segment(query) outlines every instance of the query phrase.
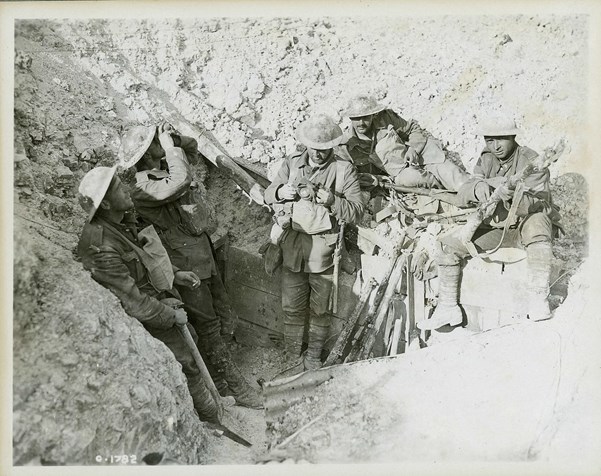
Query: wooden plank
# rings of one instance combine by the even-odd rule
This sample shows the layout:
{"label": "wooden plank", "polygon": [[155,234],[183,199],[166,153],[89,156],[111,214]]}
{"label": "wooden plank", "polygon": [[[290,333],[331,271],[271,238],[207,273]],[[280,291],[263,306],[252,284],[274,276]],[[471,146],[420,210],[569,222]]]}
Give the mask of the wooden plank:
{"label": "wooden plank", "polygon": [[[280,272],[278,271],[274,277],[269,277],[264,270],[261,255],[230,246],[227,254],[226,271],[227,277],[226,286],[234,309],[242,320],[247,321],[249,325],[254,325],[272,332],[283,334],[284,328],[284,317],[281,306]],[[333,318],[329,337],[327,341],[326,349],[330,349],[333,345],[346,317],[350,315],[359,298],[351,291],[355,277],[341,272],[340,279],[340,290],[339,311]]]}
{"label": "wooden plank", "polygon": [[234,246],[230,246],[228,251],[227,264],[228,287],[237,283],[263,291],[276,296],[281,296],[280,283],[280,269],[276,272],[274,277],[268,276],[265,272],[262,258],[260,254],[243,250]]}
{"label": "wooden plank", "polygon": [[274,347],[275,344],[269,335],[269,330],[241,318],[238,323],[235,333],[236,341],[242,344],[251,346]]}

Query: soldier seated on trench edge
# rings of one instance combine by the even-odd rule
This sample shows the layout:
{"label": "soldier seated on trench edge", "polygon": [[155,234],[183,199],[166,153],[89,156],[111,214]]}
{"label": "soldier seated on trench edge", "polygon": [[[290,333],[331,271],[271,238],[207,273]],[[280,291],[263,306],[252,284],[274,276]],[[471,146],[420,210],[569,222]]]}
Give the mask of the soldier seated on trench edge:
{"label": "soldier seated on trench edge", "polygon": [[408,187],[441,188],[453,192],[458,192],[469,185],[472,178],[467,172],[447,157],[439,141],[431,137],[427,137],[424,132],[414,120],[407,120],[368,95],[359,95],[350,99],[342,114],[351,119],[351,128],[346,133],[347,137],[344,147],[359,170],[362,186],[372,186],[376,183],[372,174],[385,172],[397,185]]}
{"label": "soldier seated on trench edge", "polygon": [[[515,136],[520,133],[513,119],[505,117],[483,119],[479,135],[484,137],[485,146],[474,169],[475,180],[470,182],[471,188],[462,189],[466,201],[478,201],[475,192],[476,188],[490,196],[494,190],[501,198],[492,215],[484,220],[474,234],[472,241],[477,253],[511,247],[525,250],[528,270],[527,313],[530,320],[538,321],[551,318],[551,313],[548,300],[552,259],[552,240],[560,228],[558,208],[552,202],[550,187],[550,174],[547,166],[527,167],[541,161],[539,155],[531,149],[518,143]],[[461,260],[470,256],[467,247],[450,234],[440,236],[440,249],[433,258],[438,267],[439,285],[439,302],[431,318],[418,323],[418,327],[425,330],[436,329],[444,325],[459,326],[463,319],[458,303],[461,272]],[[524,170],[533,170],[527,174]]]}

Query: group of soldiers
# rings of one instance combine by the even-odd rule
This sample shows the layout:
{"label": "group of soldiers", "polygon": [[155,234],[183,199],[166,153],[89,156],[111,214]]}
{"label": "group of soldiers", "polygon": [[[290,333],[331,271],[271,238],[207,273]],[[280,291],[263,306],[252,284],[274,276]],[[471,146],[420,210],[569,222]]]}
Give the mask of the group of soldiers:
{"label": "group of soldiers", "polygon": [[[382,176],[395,185],[423,189],[441,189],[455,193],[457,206],[471,207],[487,203],[493,193],[501,199],[493,214],[479,226],[472,241],[477,253],[508,246],[526,250],[530,282],[528,317],[534,321],[551,318],[548,299],[552,252],[551,243],[558,226],[558,214],[551,201],[548,168],[538,168],[522,174],[538,155],[514,140],[519,131],[512,119],[481,125],[485,146],[472,174],[450,159],[437,140],[425,134],[415,121],[406,120],[368,95],[353,97],[344,112],[352,124],[346,132],[327,115],[317,113],[296,127],[297,151],[286,158],[263,198],[275,211],[271,239],[281,252],[282,311],[284,316],[285,367],[295,373],[321,367],[321,355],[330,330],[334,260],[341,225],[359,223],[366,209],[370,193],[377,188]],[[201,217],[203,207],[190,165],[199,158],[196,140],[176,134],[167,124],[156,127],[137,126],[123,134],[118,163],[124,169],[135,168],[135,182],[129,191],[116,174],[117,167],[97,167],[86,174],[79,188],[81,204],[89,215],[78,245],[78,255],[94,279],[117,295],[127,313],[141,322],[151,335],[165,343],[182,365],[197,412],[202,420],[214,421],[217,410],[178,327],[185,326],[197,337],[197,345],[221,396],[233,396],[237,404],[261,409],[260,394],[246,381],[232,359],[228,342],[232,341],[237,319],[218,271],[213,246]],[[470,249],[439,241],[430,256],[439,276],[438,303],[432,317],[419,323],[420,328],[426,330],[462,324],[458,298],[462,260],[470,256]],[[304,332],[308,324],[307,349],[301,354]],[[520,181],[511,180],[520,174]]]}

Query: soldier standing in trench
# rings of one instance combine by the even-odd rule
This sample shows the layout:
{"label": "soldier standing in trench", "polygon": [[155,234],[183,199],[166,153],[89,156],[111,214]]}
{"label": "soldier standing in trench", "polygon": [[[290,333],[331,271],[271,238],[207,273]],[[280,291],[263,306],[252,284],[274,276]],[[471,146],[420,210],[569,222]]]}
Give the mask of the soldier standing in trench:
{"label": "soldier standing in trench", "polygon": [[[516,135],[520,132],[513,119],[497,118],[482,127],[480,134],[484,137],[485,147],[473,171],[476,180],[470,181],[471,189],[467,187],[461,191],[464,201],[475,203],[487,201],[475,192],[476,187],[488,197],[496,188],[502,199],[493,215],[482,223],[474,235],[473,242],[479,252],[493,249],[517,246],[526,250],[528,269],[528,315],[531,320],[544,320],[552,317],[548,301],[552,254],[552,239],[558,227],[559,214],[552,204],[549,181],[550,174],[547,167],[528,175],[516,186],[510,184],[509,179],[520,172],[539,156],[535,151],[516,142]],[[458,325],[462,323],[462,315],[458,303],[459,284],[461,272],[460,261],[469,256],[466,248],[458,249],[457,245],[443,244],[434,258],[438,268],[439,284],[439,302],[432,317],[417,324],[422,330],[435,329],[447,324]]]}
{"label": "soldier standing in trench", "polygon": [[[319,368],[321,364],[321,353],[329,331],[331,317],[329,306],[333,272],[333,258],[340,221],[351,223],[359,221],[364,211],[357,172],[351,162],[342,159],[334,154],[333,148],[341,143],[343,136],[342,130],[328,116],[321,114],[308,119],[297,128],[296,139],[306,147],[301,151],[292,154],[286,158],[272,183],[265,191],[265,202],[273,206],[283,231],[280,243],[283,259],[281,280],[282,286],[282,306],[284,313],[284,341],[290,373]],[[309,318],[308,347],[303,359],[299,359],[307,313]]]}
{"label": "soldier standing in trench", "polygon": [[199,337],[199,349],[221,395],[233,395],[238,405],[258,409],[263,408],[259,392],[249,385],[236,365],[224,341],[224,337],[232,338],[237,319],[231,306],[224,286],[216,266],[212,244],[206,230],[204,204],[196,201],[193,195],[195,185],[188,158],[197,155],[197,144],[194,139],[174,134],[168,123],[157,127],[136,126],[125,133],[119,152],[119,162],[125,168],[135,166],[137,171],[132,196],[136,210],[143,223],[154,225],[173,263],[181,269],[192,271],[201,279],[200,285],[195,289],[177,285],[191,323]]}
{"label": "soldier standing in trench", "polygon": [[[138,233],[129,213],[134,205],[126,188],[115,174],[116,167],[96,167],[85,175],[79,187],[79,200],[88,216],[77,247],[77,252],[85,269],[90,271],[93,279],[114,293],[119,299],[125,311],[132,317],[140,321],[149,333],[168,347],[182,367],[195,408],[202,421],[217,422],[217,407],[205,383],[190,351],[175,324],[187,323],[187,314],[183,309],[174,309],[171,304],[180,299],[178,292],[171,287],[173,283],[185,287],[198,287],[200,280],[194,273],[180,270],[172,266],[156,234]],[[195,336],[194,330],[188,325],[190,332]]]}
{"label": "soldier standing in trench", "polygon": [[[463,187],[470,187],[470,175],[446,157],[439,142],[431,138],[427,138],[417,123],[412,120],[408,121],[367,95],[357,95],[349,101],[343,114],[350,118],[352,126],[348,133],[349,137],[344,145],[346,150],[361,173],[360,178],[363,186],[372,186],[378,184],[372,174],[385,172],[394,180],[395,184],[407,187],[442,188],[458,193]],[[475,192],[479,194],[483,191],[476,187]]]}

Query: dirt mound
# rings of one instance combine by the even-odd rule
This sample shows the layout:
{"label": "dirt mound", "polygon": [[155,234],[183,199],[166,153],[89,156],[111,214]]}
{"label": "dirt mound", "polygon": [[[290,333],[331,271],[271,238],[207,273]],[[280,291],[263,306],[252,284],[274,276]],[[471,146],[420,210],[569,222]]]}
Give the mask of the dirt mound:
{"label": "dirt mound", "polygon": [[104,464],[110,455],[135,455],[139,464],[146,453],[159,452],[183,463],[196,464],[206,461],[207,432],[193,412],[193,406],[181,368],[166,347],[149,335],[137,321],[126,315],[115,296],[95,283],[66,249],[75,244],[75,236],[68,232],[52,230],[48,221],[34,222],[27,220],[26,210],[16,209],[20,216],[15,223],[14,375],[13,452],[14,464]]}

